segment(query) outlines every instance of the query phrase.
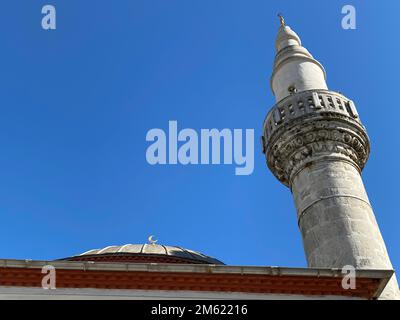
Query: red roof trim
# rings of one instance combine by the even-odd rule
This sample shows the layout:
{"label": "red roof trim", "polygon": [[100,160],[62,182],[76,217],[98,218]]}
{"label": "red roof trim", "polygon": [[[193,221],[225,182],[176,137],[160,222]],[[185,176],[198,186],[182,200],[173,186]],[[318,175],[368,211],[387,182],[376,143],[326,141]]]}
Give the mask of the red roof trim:
{"label": "red roof trim", "polygon": [[192,259],[182,258],[174,256],[161,255],[155,254],[128,254],[124,253],[124,254],[85,255],[83,255],[59,260],[62,261],[91,261],[95,262],[126,263],[162,263],[185,264],[206,264],[206,262],[198,260]]}
{"label": "red roof trim", "polygon": [[[56,288],[91,288],[114,289],[171,290],[194,291],[233,292],[282,294],[311,295],[330,295],[356,297],[371,299],[379,288],[380,279],[364,278],[358,278],[356,289],[346,290],[342,288],[341,278],[305,276],[291,276],[244,274],[218,274],[171,272],[112,271],[57,269],[56,278]],[[44,275],[39,268],[21,268],[5,267],[0,269],[0,286],[41,287],[41,282]]]}

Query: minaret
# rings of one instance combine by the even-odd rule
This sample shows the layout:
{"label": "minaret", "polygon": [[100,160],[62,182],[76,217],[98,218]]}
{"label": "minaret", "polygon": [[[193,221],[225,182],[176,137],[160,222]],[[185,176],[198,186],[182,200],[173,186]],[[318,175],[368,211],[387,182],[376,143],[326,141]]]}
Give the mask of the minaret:
{"label": "minaret", "polygon": [[[361,172],[368,158],[370,150],[369,139],[352,100],[337,92],[328,90],[324,67],[301,45],[301,41],[296,33],[284,24],[284,20],[281,16],[281,25],[275,42],[276,54],[271,81],[271,88],[276,99],[276,103],[266,117],[263,130],[263,147],[268,166],[277,179],[290,188],[295,202],[298,224],[302,235],[304,248],[309,267],[328,268],[342,268],[346,265],[351,265],[358,269],[393,269],[389,257],[361,178]],[[380,298],[394,299],[400,297],[397,279],[393,276]]]}

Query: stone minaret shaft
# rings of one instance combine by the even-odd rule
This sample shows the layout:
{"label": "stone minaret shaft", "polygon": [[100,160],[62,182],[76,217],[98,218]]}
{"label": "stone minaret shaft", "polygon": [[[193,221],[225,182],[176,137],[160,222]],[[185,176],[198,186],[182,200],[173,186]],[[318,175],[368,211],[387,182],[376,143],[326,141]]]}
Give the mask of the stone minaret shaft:
{"label": "stone minaret shaft", "polygon": [[[291,189],[297,210],[297,218],[309,267],[343,268],[347,264],[361,269],[393,269],[390,260],[360,175],[369,155],[370,147],[368,136],[352,101],[341,94],[327,90],[325,70],[302,45],[296,33],[282,23],[276,41],[276,55],[271,82],[271,87],[277,102],[265,118],[263,136],[263,146],[268,166],[276,178]],[[392,299],[399,297],[399,289],[394,275],[380,297]]]}

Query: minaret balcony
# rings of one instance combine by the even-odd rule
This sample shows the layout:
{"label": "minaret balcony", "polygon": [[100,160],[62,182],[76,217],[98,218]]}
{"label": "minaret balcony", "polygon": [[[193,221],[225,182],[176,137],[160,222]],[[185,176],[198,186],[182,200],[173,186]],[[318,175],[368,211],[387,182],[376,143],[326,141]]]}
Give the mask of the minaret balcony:
{"label": "minaret balcony", "polygon": [[294,93],[278,102],[268,113],[264,122],[262,142],[268,165],[276,177],[285,185],[290,186],[292,178],[300,170],[314,161],[325,160],[337,160],[350,162],[361,172],[368,158],[370,150],[369,138],[364,127],[361,122],[355,106],[352,100],[337,92],[321,89],[316,89]]}

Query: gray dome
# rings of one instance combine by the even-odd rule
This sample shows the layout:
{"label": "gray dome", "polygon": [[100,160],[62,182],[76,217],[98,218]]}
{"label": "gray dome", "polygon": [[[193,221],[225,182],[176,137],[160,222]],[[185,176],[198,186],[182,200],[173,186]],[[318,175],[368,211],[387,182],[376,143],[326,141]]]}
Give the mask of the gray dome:
{"label": "gray dome", "polygon": [[181,259],[193,261],[195,263],[214,264],[223,265],[224,263],[214,258],[205,255],[201,253],[180,247],[174,246],[170,246],[154,244],[127,244],[118,246],[119,245],[110,246],[100,249],[93,249],[72,258],[78,258],[106,256],[128,255],[147,256],[161,256]]}

